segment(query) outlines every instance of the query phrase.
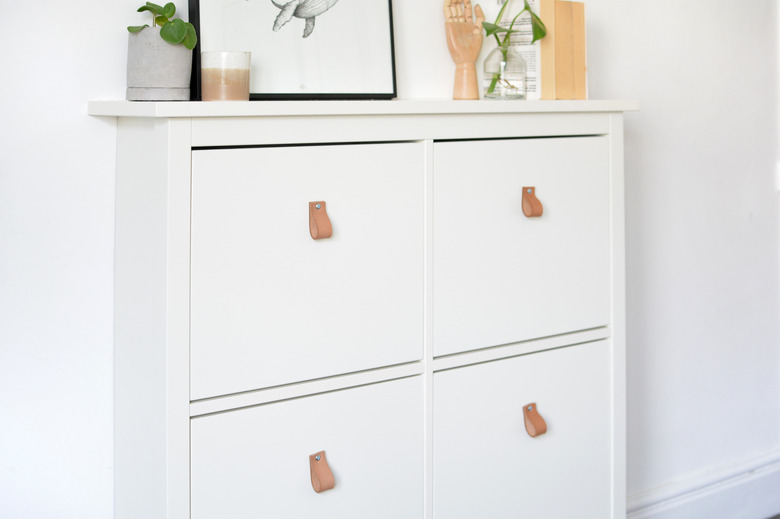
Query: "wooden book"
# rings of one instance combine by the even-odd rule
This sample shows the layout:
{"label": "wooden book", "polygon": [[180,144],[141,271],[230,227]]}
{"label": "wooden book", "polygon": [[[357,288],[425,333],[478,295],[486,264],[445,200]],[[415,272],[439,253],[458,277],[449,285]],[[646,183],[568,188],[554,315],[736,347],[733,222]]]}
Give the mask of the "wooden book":
{"label": "wooden book", "polygon": [[538,14],[547,29],[547,33],[545,37],[540,40],[540,99],[552,100],[556,98],[555,89],[555,6],[556,0],[539,0],[539,10]]}
{"label": "wooden book", "polygon": [[587,78],[586,53],[585,3],[573,2],[572,7],[573,46],[574,90],[574,99],[587,99]]}
{"label": "wooden book", "polygon": [[555,0],[555,93],[556,99],[587,99],[586,61],[585,24],[584,3],[565,0]]}

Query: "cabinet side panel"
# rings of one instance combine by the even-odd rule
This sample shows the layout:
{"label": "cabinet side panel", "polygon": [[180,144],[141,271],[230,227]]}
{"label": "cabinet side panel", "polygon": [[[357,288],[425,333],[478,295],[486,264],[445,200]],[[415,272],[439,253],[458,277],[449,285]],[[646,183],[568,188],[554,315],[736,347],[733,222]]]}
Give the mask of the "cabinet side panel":
{"label": "cabinet side panel", "polygon": [[625,239],[625,211],[623,125],[623,114],[612,114],[610,118],[611,126],[610,138],[611,254],[612,298],[611,318],[612,328],[612,394],[613,416],[612,430],[613,468],[613,506],[612,517],[620,519],[625,517],[627,504],[626,499],[627,484],[626,479],[627,447],[626,430],[627,424],[626,379],[626,292]]}
{"label": "cabinet side panel", "polygon": [[166,200],[167,187],[165,122],[123,118],[119,120],[116,192],[114,383],[115,489],[115,515],[116,519],[156,518],[165,516],[166,504],[166,364]]}

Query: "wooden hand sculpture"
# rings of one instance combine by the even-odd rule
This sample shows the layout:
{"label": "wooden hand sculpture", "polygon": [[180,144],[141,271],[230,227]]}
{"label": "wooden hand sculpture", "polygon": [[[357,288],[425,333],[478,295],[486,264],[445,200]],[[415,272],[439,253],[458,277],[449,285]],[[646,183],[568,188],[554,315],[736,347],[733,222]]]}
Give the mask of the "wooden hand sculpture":
{"label": "wooden hand sculpture", "polygon": [[484,13],[479,5],[474,6],[474,14],[477,20],[472,24],[472,11],[471,0],[445,0],[443,9],[445,20],[445,27],[448,47],[452,58],[456,65],[453,99],[459,100],[472,99],[479,99],[479,93],[475,63],[480,53],[483,41],[482,26],[484,19]]}

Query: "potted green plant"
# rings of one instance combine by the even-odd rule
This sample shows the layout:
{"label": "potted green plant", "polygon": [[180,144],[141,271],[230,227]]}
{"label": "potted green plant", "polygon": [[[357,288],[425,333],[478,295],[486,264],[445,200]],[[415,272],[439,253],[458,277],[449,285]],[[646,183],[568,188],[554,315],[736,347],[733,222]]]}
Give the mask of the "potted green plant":
{"label": "potted green plant", "polygon": [[197,43],[197,35],[193,25],[179,18],[174,18],[177,9],[173,3],[168,3],[163,6],[147,2],[136,11],[149,12],[152,16],[152,25],[129,26],[127,74],[127,100],[163,101],[172,100],[189,100],[192,63],[192,53]]}
{"label": "potted green plant", "polygon": [[506,0],[501,8],[494,23],[482,22],[487,37],[493,36],[498,46],[485,58],[484,67],[486,85],[485,92],[485,98],[504,98],[508,99],[517,98],[521,99],[525,98],[525,86],[526,76],[525,63],[519,55],[510,47],[511,35],[522,31],[514,28],[517,21],[523,13],[528,12],[531,20],[532,36],[531,44],[543,38],[547,34],[547,29],[538,15],[533,12],[527,0],[523,0],[524,6],[512,19],[508,27],[502,27],[500,24],[505,11],[511,0]]}

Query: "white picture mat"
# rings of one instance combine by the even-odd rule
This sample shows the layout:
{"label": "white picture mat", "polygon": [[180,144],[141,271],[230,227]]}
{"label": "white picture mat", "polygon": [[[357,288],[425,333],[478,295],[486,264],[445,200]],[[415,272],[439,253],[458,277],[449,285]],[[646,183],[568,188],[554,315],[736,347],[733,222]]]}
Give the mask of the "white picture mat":
{"label": "white picture mat", "polygon": [[218,51],[235,50],[251,52],[250,93],[266,94],[394,94],[390,8],[388,0],[340,0],[327,11],[316,17],[314,31],[306,38],[302,37],[305,24],[303,19],[294,17],[276,33],[272,29],[280,10],[269,0],[199,0],[199,7],[201,51]]}

